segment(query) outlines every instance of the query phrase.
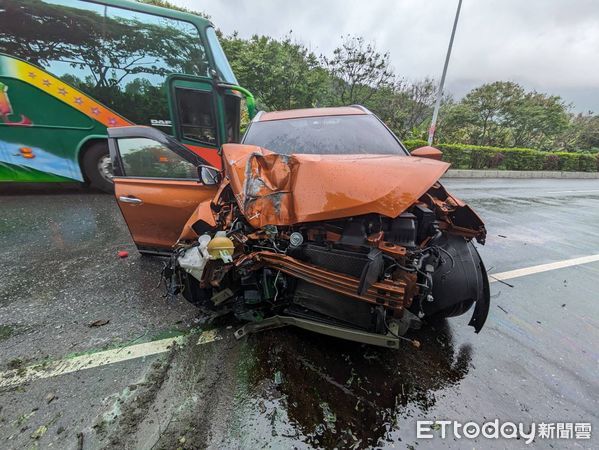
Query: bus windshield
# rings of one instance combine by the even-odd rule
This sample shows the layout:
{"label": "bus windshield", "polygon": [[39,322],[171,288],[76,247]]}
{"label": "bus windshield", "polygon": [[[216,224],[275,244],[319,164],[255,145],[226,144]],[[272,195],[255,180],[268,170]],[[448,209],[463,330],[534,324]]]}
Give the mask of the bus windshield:
{"label": "bus windshield", "polygon": [[229,63],[224,52],[213,27],[208,27],[206,30],[207,39],[214,58],[217,72],[221,79],[221,80],[234,85],[238,84],[237,80]]}

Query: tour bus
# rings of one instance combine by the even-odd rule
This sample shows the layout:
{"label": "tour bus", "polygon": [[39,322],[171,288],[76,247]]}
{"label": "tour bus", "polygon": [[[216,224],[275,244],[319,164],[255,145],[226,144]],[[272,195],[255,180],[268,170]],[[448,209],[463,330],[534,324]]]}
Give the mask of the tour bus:
{"label": "tour bus", "polygon": [[248,91],[239,86],[220,44],[214,27],[209,21],[199,16],[125,0],[0,0],[0,182],[85,182],[105,191],[112,191],[112,168],[107,145],[107,128],[131,125],[149,125],[175,137],[213,166],[220,167],[219,146],[227,142],[238,142],[241,104],[244,99],[251,117],[253,113],[253,98]]}

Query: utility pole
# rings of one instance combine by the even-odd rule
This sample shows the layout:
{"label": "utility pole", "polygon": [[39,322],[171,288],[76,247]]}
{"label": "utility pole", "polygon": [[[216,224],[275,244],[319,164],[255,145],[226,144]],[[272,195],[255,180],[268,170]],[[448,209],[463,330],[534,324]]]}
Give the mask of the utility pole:
{"label": "utility pole", "polygon": [[430,129],[429,127],[428,142],[428,146],[432,145],[436,128],[436,124],[440,107],[444,85],[452,48],[461,8],[462,0],[458,0],[458,4],[454,22],[452,31],[446,56],[443,71],[438,90],[437,97],[434,109]]}

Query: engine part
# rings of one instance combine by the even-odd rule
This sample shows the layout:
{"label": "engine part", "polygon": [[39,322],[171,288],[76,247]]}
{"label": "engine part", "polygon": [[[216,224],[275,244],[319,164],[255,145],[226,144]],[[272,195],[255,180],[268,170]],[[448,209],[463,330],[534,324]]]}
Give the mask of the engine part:
{"label": "engine part", "polygon": [[294,317],[277,315],[260,321],[247,324],[242,327],[235,332],[235,336],[238,340],[248,334],[287,326],[294,326],[311,331],[330,336],[366,344],[389,348],[398,349],[400,345],[400,339],[390,334],[379,334],[366,332],[354,329],[337,326],[306,319]]}
{"label": "engine part", "polygon": [[416,225],[416,216],[411,213],[404,213],[392,221],[391,230],[385,234],[386,241],[387,240],[406,247],[412,248],[416,247],[417,232]]}
{"label": "engine part", "polygon": [[180,267],[199,281],[201,281],[205,265],[210,258],[207,248],[211,239],[209,235],[203,235],[198,238],[198,245],[188,248],[177,260]]}
{"label": "engine part", "polygon": [[232,262],[232,256],[234,252],[234,244],[232,240],[228,238],[225,231],[218,231],[213,239],[208,243],[207,248],[210,255],[211,259],[222,259],[226,263]]}
{"label": "engine part", "polygon": [[293,232],[289,237],[289,242],[290,246],[294,247],[298,247],[301,246],[304,241],[303,235],[301,233],[297,232]]}
{"label": "engine part", "polygon": [[382,253],[379,249],[372,247],[368,255],[368,261],[365,265],[362,271],[358,288],[358,295],[362,296],[366,294],[368,290],[381,276],[383,271],[384,265]]}
{"label": "engine part", "polygon": [[312,316],[312,318],[321,321],[336,322],[341,325],[351,326],[370,331],[375,331],[372,314],[372,305],[368,303],[354,301],[336,292],[323,292],[321,287],[307,282],[303,280],[298,280],[295,287],[295,291],[293,297],[293,303],[302,308],[301,314],[299,314],[297,309],[287,311],[291,315],[300,315],[304,317]]}
{"label": "engine part", "polygon": [[377,305],[381,305],[400,312],[404,307],[404,296],[406,288],[405,280],[392,281],[388,279],[373,283],[362,296],[357,293],[360,282],[358,278],[352,277],[303,262],[289,256],[261,250],[239,258],[236,263],[239,266],[254,263],[254,270],[258,267],[268,267],[276,269],[294,277],[317,285],[325,289],[340,293],[348,297]]}

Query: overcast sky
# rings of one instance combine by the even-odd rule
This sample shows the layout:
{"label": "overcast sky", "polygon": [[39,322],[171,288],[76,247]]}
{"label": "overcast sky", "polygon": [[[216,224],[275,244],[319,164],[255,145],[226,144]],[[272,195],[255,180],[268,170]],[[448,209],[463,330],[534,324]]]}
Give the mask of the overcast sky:
{"label": "overcast sky", "polygon": [[[599,0],[464,0],[446,82],[446,90],[459,97],[473,87],[485,82],[500,80],[512,80],[534,89],[562,96],[565,101],[575,103],[575,111],[599,110]],[[380,50],[390,52],[391,62],[397,74],[410,79],[417,79],[427,76],[439,79],[458,0],[327,0],[305,1],[247,0],[170,0],[177,4],[208,13],[217,27],[227,34],[238,31],[243,38],[256,33],[281,38],[292,29],[294,38],[308,46],[316,53],[330,54],[345,34],[361,35],[374,42]]]}

